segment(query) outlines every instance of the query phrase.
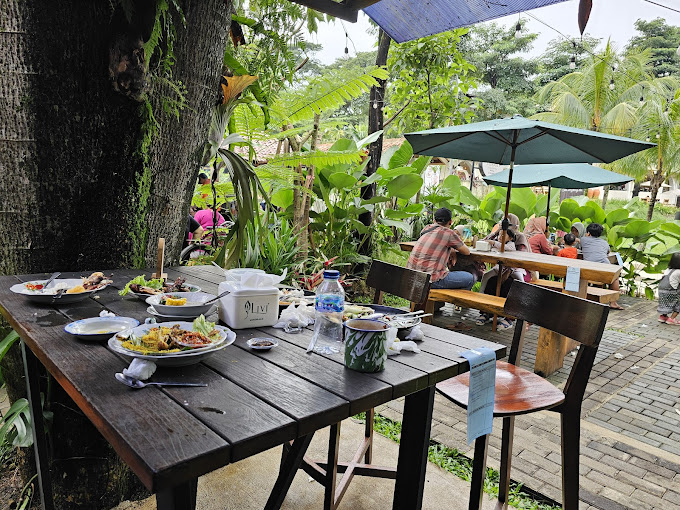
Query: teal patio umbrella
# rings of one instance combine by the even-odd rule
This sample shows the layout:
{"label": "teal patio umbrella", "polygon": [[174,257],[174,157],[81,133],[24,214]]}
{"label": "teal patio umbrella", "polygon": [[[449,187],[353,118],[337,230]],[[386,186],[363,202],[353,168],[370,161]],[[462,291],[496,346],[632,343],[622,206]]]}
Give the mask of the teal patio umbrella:
{"label": "teal patio umbrella", "polygon": [[633,139],[529,119],[517,115],[511,118],[501,119],[435,129],[405,134],[406,138],[412,146],[415,154],[431,156],[482,161],[504,165],[510,165],[507,182],[507,194],[504,215],[503,230],[507,230],[507,217],[513,180],[514,164],[595,163],[608,163],[629,155],[655,146],[655,144]]}
{"label": "teal patio umbrella", "polygon": [[[520,165],[515,166],[512,179],[512,187],[548,186],[548,202],[546,214],[546,220],[549,225],[550,192],[552,187],[567,189],[582,189],[607,185],[617,185],[624,184],[633,180],[633,178],[613,172],[591,165],[583,163],[567,163],[563,164],[552,164]],[[504,170],[498,173],[483,178],[487,184],[504,187],[508,186],[510,175],[510,170]]]}

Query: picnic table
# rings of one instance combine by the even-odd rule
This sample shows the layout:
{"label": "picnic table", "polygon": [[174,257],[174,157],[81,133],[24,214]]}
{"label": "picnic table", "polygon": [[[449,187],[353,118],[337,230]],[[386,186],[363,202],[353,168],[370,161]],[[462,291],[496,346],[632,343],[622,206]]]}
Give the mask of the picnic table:
{"label": "picnic table", "polygon": [[[292,441],[265,508],[279,508],[315,431],[397,398],[406,397],[394,496],[393,508],[421,509],[435,384],[470,369],[467,361],[459,356],[459,352],[482,346],[493,348],[501,359],[506,353],[505,346],[424,324],[425,339],[418,354],[406,352],[387,360],[384,371],[370,375],[345,369],[342,354],[321,355],[304,353],[312,333],[310,329],[294,335],[272,328],[239,330],[234,344],[189,367],[157,369],[158,379],[209,383],[205,388],[153,387],[135,391],[117,382],[113,376],[129,363],[102,344],[81,341],[64,332],[64,325],[74,320],[96,316],[104,309],[144,321],[147,305],[139,300],[117,294],[131,278],[151,271],[129,270],[109,270],[115,283],[85,301],[68,305],[38,305],[8,291],[12,283],[40,279],[45,275],[6,276],[0,278],[0,310],[21,338],[34,434],[39,479],[44,510],[53,508],[45,437],[34,432],[43,429],[38,382],[39,362],[44,366],[151,492],[155,493],[159,510],[195,509],[197,478],[218,468]],[[214,294],[224,274],[211,266],[170,268],[167,272],[170,280],[180,276]],[[276,337],[281,345],[269,351],[252,351],[245,342],[256,336]],[[78,277],[81,273],[63,274],[63,277]],[[161,426],[164,440],[158,440]]]}
{"label": "picnic table", "polygon": [[[500,264],[505,266],[524,269],[561,278],[566,277],[568,268],[579,268],[579,290],[569,293],[586,299],[588,290],[588,283],[592,282],[604,284],[611,284],[619,275],[622,268],[614,264],[607,264],[587,261],[580,259],[572,259],[530,252],[510,251],[505,252],[491,251],[481,251],[471,248],[468,256],[459,255],[460,258],[466,257],[473,260],[493,265]],[[535,367],[536,372],[546,377],[561,368],[566,354],[575,348],[577,343],[572,340],[545,329],[541,328],[539,335]],[[412,251],[416,241],[399,243],[402,251]]]}

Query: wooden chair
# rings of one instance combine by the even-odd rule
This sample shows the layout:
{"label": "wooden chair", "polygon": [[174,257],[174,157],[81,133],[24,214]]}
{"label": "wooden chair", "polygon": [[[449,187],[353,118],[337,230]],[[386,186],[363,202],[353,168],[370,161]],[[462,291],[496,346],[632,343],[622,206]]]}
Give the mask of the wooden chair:
{"label": "wooden chair", "polygon": [[[606,323],[609,307],[563,293],[520,282],[514,282],[506,299],[505,314],[518,318],[515,329],[508,362],[498,361],[496,367],[494,417],[503,417],[499,492],[496,510],[506,508],[508,500],[515,416],[543,410],[555,411],[561,415],[562,476],[563,510],[577,510],[579,503],[579,451],[581,407],[584,393]],[[524,338],[524,321],[552,330],[571,338],[581,344],[563,392],[539,376],[519,367]],[[476,439],[475,445],[469,509],[480,509],[482,501],[488,442],[488,435]],[[462,374],[437,385],[437,389],[450,400],[463,407],[468,406],[469,374]]]}
{"label": "wooden chair", "polygon": [[[341,423],[331,425],[327,462],[317,462],[305,457],[301,466],[304,471],[325,487],[324,510],[336,510],[354,475],[360,475],[396,479],[396,468],[377,466],[372,465],[372,453],[374,409],[366,410],[365,437],[355,454],[351,462],[338,462],[338,455]],[[423,309],[428,296],[430,285],[430,274],[408,269],[374,259],[367,277],[367,285],[375,289],[374,304],[382,304],[384,292],[392,294],[408,300],[415,304],[415,309]],[[336,486],[338,472],[345,474]]]}

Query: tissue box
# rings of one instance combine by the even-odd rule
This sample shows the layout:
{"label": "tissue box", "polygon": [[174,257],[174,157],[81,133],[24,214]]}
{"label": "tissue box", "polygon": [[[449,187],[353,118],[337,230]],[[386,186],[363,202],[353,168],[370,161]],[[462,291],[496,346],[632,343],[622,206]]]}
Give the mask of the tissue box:
{"label": "tissue box", "polygon": [[486,241],[480,240],[481,241],[477,241],[475,248],[478,251],[490,251],[491,247],[490,243]]}
{"label": "tissue box", "polygon": [[[219,318],[231,328],[236,329],[270,326],[274,325],[278,319],[279,303],[278,290],[275,286],[255,289],[237,289],[219,300]],[[227,282],[221,282],[218,289],[218,294],[235,287]]]}

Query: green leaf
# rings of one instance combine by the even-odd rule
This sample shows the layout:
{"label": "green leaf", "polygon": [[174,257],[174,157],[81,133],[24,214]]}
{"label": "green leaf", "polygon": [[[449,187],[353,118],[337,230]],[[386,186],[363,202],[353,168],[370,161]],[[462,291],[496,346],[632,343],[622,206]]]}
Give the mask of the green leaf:
{"label": "green leaf", "polygon": [[407,174],[398,176],[387,184],[387,189],[390,194],[399,198],[408,199],[414,196],[419,191],[423,184],[423,179],[419,175],[413,174]]}
{"label": "green leaf", "polygon": [[420,203],[413,203],[415,204],[410,204],[403,208],[404,211],[407,212],[411,213],[420,214],[424,208],[424,204]]}
{"label": "green leaf", "polygon": [[630,214],[628,210],[624,208],[620,208],[609,212],[606,216],[605,221],[606,224],[611,227],[616,225],[628,219]]}
{"label": "green leaf", "polygon": [[676,221],[677,222],[667,222],[661,225],[660,224],[660,229],[664,231],[677,238],[680,237],[680,223]]}
{"label": "green leaf", "polygon": [[8,333],[0,343],[0,362],[7,352],[15,342],[19,340],[19,335],[13,330]]}
{"label": "green leaf", "polygon": [[339,173],[334,173],[328,177],[329,183],[334,187],[340,189],[350,189],[357,183],[357,179],[350,175],[338,172]]}
{"label": "green leaf", "polygon": [[654,291],[648,286],[646,287],[645,288],[645,294],[646,298],[650,300],[654,300]]}
{"label": "green leaf", "polygon": [[389,169],[400,167],[408,165],[410,161],[413,156],[413,151],[412,147],[408,141],[404,141],[404,142],[392,156],[389,161]]}
{"label": "green leaf", "polygon": [[291,205],[293,204],[293,194],[294,194],[292,189],[282,189],[274,193],[271,197],[271,201],[274,205],[283,209],[287,209]]}
{"label": "green leaf", "polygon": [[569,219],[563,216],[559,216],[556,220],[551,219],[551,227],[567,232],[570,232],[571,227],[572,223]]}
{"label": "green leaf", "polygon": [[362,148],[372,143],[378,139],[383,133],[383,130],[380,130],[370,134],[366,137],[359,141],[356,145],[360,148]]}
{"label": "green leaf", "polygon": [[376,172],[368,177],[364,180],[362,182],[361,187],[366,186],[378,181],[383,177],[380,174]]}
{"label": "green leaf", "polygon": [[340,151],[357,150],[357,147],[354,141],[346,138],[340,138],[331,146],[330,151]]}
{"label": "green leaf", "polygon": [[391,198],[387,197],[380,196],[376,196],[369,199],[363,200],[361,201],[361,205],[374,204],[383,203],[391,201]]}
{"label": "green leaf", "polygon": [[511,196],[511,204],[515,204],[525,211],[525,218],[531,215],[535,209],[536,203],[537,201],[536,196],[530,188],[526,187],[527,188],[520,188],[512,189]]}
{"label": "green leaf", "polygon": [[649,233],[651,229],[651,224],[644,220],[637,220],[627,224],[624,228],[622,233],[625,237],[629,237],[634,238],[642,236]]}
{"label": "green leaf", "polygon": [[415,169],[418,173],[422,173],[424,169],[428,166],[432,159],[432,157],[428,156],[420,156],[411,163],[410,166]]}
{"label": "green leaf", "polygon": [[403,219],[411,217],[415,214],[409,213],[403,210],[396,210],[388,209],[384,211],[385,217],[392,219]]}
{"label": "green leaf", "polygon": [[384,180],[391,180],[400,175],[409,174],[414,172],[413,168],[409,166],[403,166],[399,167],[387,169],[383,168],[379,168],[377,172],[381,175]]}
{"label": "green leaf", "polygon": [[560,208],[560,215],[569,219],[573,221],[576,216],[577,216],[576,212],[579,208],[579,204],[575,200],[571,199],[566,199],[561,203]]}
{"label": "green leaf", "polygon": [[395,227],[406,232],[409,230],[409,225],[403,221],[393,220],[385,218],[380,218],[379,220],[382,224]]}

